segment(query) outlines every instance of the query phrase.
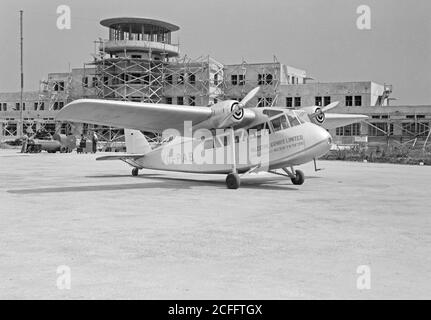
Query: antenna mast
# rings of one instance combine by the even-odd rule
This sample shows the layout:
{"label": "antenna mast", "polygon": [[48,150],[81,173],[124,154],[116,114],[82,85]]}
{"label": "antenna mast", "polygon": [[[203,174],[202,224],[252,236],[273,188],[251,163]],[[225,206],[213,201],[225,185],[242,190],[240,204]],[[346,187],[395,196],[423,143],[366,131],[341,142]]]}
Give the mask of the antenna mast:
{"label": "antenna mast", "polygon": [[23,95],[24,83],[23,62],[23,10],[20,10],[20,68],[21,72],[20,97],[20,137],[23,137],[24,133],[23,110],[24,107],[23,102]]}

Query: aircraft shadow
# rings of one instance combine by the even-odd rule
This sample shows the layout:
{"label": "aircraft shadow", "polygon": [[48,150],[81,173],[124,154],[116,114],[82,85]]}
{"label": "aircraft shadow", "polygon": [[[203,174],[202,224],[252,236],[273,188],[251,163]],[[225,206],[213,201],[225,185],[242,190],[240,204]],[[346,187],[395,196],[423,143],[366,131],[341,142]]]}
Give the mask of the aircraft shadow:
{"label": "aircraft shadow", "polygon": [[[153,180],[142,183],[108,184],[84,186],[62,187],[37,188],[31,189],[8,190],[7,193],[18,194],[32,194],[55,193],[80,192],[112,191],[121,190],[144,189],[153,189],[157,188],[166,189],[190,189],[197,186],[212,186],[218,189],[226,189],[226,187],[224,179],[207,179],[203,180],[188,178],[170,177],[159,174],[144,174],[135,178],[138,182],[147,178]],[[272,178],[264,177],[249,177],[246,179],[242,179],[240,189],[261,189],[278,191],[283,191],[290,190],[292,191],[299,190],[291,185],[285,185],[291,182],[282,177],[276,177]],[[105,175],[101,176],[87,176],[87,178],[126,178],[131,179],[130,175]],[[273,184],[285,180],[286,184]]]}

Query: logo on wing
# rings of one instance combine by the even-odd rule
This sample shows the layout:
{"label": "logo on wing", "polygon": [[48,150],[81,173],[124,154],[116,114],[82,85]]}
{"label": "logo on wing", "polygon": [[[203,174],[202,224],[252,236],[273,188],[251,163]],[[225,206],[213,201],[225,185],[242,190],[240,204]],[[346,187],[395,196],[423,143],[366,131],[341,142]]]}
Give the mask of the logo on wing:
{"label": "logo on wing", "polygon": [[325,121],[325,115],[323,111],[322,112],[321,108],[317,108],[315,112],[316,114],[315,118],[318,123],[321,124]]}
{"label": "logo on wing", "polygon": [[237,108],[238,107],[238,103],[233,103],[231,107],[231,112],[233,112],[235,108],[236,109],[237,109],[233,114],[233,116],[234,120],[239,122],[240,121],[244,118],[244,109],[242,108],[238,110]]}

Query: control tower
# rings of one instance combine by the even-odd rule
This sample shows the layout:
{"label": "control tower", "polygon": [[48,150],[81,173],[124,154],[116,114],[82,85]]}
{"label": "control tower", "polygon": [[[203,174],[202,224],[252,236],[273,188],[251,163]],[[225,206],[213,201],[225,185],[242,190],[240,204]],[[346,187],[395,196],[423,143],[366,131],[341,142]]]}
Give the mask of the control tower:
{"label": "control tower", "polygon": [[109,28],[109,40],[99,41],[99,47],[94,61],[97,96],[105,99],[126,100],[158,103],[162,101],[163,81],[163,73],[164,65],[168,64],[171,59],[179,56],[179,46],[172,43],[172,32],[179,30],[178,26],[162,21],[152,19],[121,17],[102,20],[100,25]]}

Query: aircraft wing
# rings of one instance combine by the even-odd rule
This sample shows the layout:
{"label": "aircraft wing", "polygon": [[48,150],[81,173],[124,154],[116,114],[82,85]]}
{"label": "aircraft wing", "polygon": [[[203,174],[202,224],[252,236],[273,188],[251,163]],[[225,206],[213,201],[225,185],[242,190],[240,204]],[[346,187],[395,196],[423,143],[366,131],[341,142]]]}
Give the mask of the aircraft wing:
{"label": "aircraft wing", "polygon": [[145,154],[124,154],[122,155],[108,156],[104,156],[96,158],[97,161],[101,161],[118,160],[124,160],[122,161],[129,160],[136,160],[145,156]]}
{"label": "aircraft wing", "polygon": [[192,121],[193,125],[208,119],[212,114],[211,108],[204,107],[171,105],[134,102],[90,99],[79,99],[68,104],[60,111],[56,118],[57,120],[96,124],[114,127],[132,129],[155,132],[162,132],[166,129],[178,129],[181,133],[184,129],[184,121]]}
{"label": "aircraft wing", "polygon": [[350,124],[362,121],[368,118],[369,117],[365,115],[351,114],[345,114],[329,113],[325,113],[325,120],[323,124],[321,125],[326,129],[333,129],[338,127],[342,127]]}

